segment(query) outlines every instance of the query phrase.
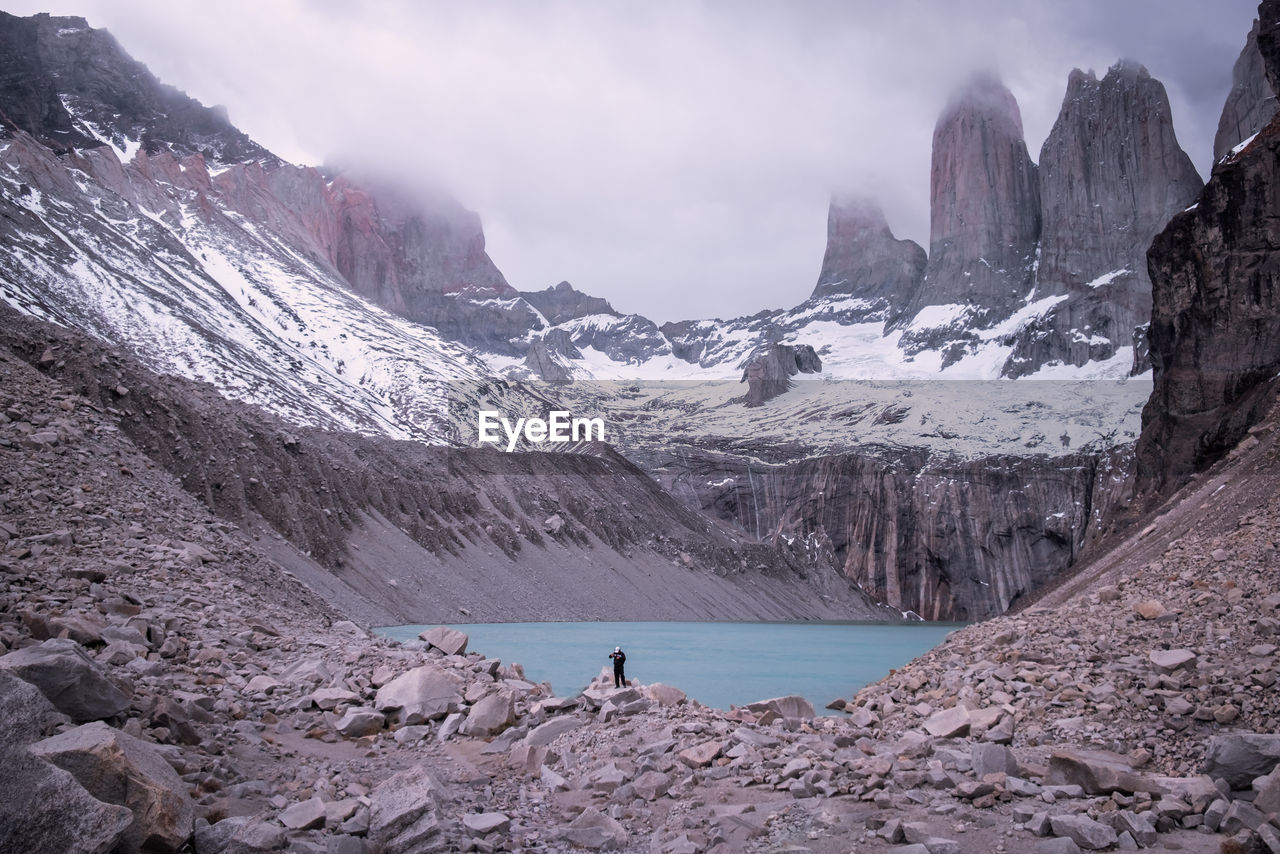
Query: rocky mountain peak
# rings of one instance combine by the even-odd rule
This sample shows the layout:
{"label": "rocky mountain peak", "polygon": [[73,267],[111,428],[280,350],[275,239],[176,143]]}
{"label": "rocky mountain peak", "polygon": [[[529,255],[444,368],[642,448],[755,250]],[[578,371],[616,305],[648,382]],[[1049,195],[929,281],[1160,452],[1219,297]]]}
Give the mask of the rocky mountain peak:
{"label": "rocky mountain peak", "polygon": [[1275,92],[1267,78],[1266,66],[1258,46],[1259,22],[1255,19],[1244,46],[1234,65],[1232,73],[1232,88],[1223,107],[1214,141],[1214,162],[1220,161],[1237,145],[1264,127],[1277,112],[1277,103]]}
{"label": "rocky mountain peak", "polygon": [[1040,229],[1040,195],[1037,168],[1029,156],[1023,136],[1021,117],[1015,97],[993,74],[976,74],[958,91],[940,117],[934,131],[931,177],[931,221],[930,250],[924,283],[910,306],[912,314],[926,305],[971,305],[992,316],[1007,316],[1030,287],[1035,248]]}
{"label": "rocky mountain peak", "polygon": [[553,325],[586,316],[602,314],[616,317],[620,315],[606,299],[591,296],[577,290],[567,281],[561,281],[556,285],[537,292],[522,292],[521,296],[542,314]]}
{"label": "rocky mountain peak", "polygon": [[812,298],[843,295],[869,301],[875,308],[900,305],[917,290],[927,261],[924,249],[913,241],[895,238],[878,203],[864,196],[835,196],[829,206],[827,244],[821,270]]}
{"label": "rocky mountain peak", "polygon": [[1189,157],[1180,149],[1174,131],[1170,106],[1164,87],[1139,63],[1124,59],[1111,67],[1102,79],[1078,70],[1071,72],[1060,113],[1041,150],[1039,167],[1042,208],[1042,243],[1037,295],[1060,294],[1117,270],[1131,272],[1135,292],[1145,295],[1151,288],[1142,258],[1151,239],[1175,212],[1190,204],[1203,184]]}
{"label": "rocky mountain peak", "polygon": [[128,56],[108,31],[91,28],[83,18],[40,14],[24,18],[0,12],[0,114],[8,131],[23,130],[55,150],[86,149],[110,145],[127,161],[139,147],[149,153],[167,151],[181,157],[200,153],[210,162],[230,163],[256,161],[276,166],[278,159],[231,124],[224,109],[206,107],[173,87],[162,85],[142,64]]}
{"label": "rocky mountain peak", "polygon": [[[1280,362],[1280,318],[1275,297],[1278,279],[1274,248],[1280,240],[1280,229],[1271,213],[1280,207],[1280,119],[1273,117],[1249,146],[1217,164],[1196,205],[1176,215],[1154,240],[1147,255],[1154,288],[1150,340],[1154,388],[1143,414],[1143,430],[1137,449],[1141,488],[1150,494],[1166,494],[1237,446],[1249,443],[1248,434],[1273,405]],[[1280,0],[1261,3],[1255,41],[1273,87],[1280,75]]]}

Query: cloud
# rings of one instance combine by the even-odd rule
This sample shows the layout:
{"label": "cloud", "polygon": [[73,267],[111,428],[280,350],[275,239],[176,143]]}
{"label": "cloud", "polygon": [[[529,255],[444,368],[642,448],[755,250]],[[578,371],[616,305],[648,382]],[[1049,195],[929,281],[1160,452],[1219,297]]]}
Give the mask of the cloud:
{"label": "cloud", "polygon": [[[1241,0],[1205,4],[1194,0],[1084,0],[1071,4],[991,0],[742,2],[737,0],[622,2],[304,2],[300,0],[175,4],[138,0],[54,2],[55,14],[79,14],[112,31],[126,49],[160,77],[207,103],[224,103],[238,126],[283,156],[301,162],[370,162],[417,182],[441,182],[483,217],[491,255],[515,287],[535,290],[562,280],[658,320],[733,315],[797,303],[811,291],[822,259],[827,201],[833,191],[864,190],[877,195],[896,233],[927,245],[930,142],[934,121],[953,86],[974,67],[995,67],[1019,100],[1033,158],[1056,116],[1071,67],[1105,69],[1122,56],[1141,60],[1168,88],[1180,141],[1205,173],[1219,110],[1256,7]],[[50,8],[49,2],[7,4],[16,15]]]}

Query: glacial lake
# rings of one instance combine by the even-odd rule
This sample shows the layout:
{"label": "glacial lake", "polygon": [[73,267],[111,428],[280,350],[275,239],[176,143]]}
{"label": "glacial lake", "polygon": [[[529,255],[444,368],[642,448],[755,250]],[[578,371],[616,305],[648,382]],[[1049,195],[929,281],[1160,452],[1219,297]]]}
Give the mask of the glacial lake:
{"label": "glacial lake", "polygon": [[[951,623],[852,623],[818,622],[790,623],[672,622],[541,622],[450,625],[470,636],[468,650],[501,659],[504,665],[520,663],[531,682],[549,681],[558,696],[574,696],[605,668],[612,668],[608,654],[618,645],[627,653],[626,677],[646,683],[659,682],[675,686],[707,706],[722,709],[792,693],[806,697],[820,714],[828,714],[824,707],[835,698],[845,698],[939,644],[945,636],[963,625]],[[399,640],[412,640],[430,626],[410,625],[377,629],[380,634]]]}

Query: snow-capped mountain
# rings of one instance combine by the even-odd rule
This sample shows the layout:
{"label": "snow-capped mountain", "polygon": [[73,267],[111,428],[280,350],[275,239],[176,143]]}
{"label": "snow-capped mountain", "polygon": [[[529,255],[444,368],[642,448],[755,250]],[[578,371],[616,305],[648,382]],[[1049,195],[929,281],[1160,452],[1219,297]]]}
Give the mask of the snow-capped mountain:
{"label": "snow-capped mountain", "polygon": [[299,423],[440,443],[475,445],[481,407],[518,417],[560,408],[605,418],[608,441],[679,501],[741,535],[833,568],[894,608],[940,619],[992,615],[1069,565],[1101,529],[1132,483],[1124,448],[1136,438],[1150,380],[1130,373],[1145,364],[1142,329],[1151,311],[1145,247],[1169,215],[1193,203],[1200,182],[1175,141],[1163,88],[1138,66],[1121,62],[1102,78],[1073,73],[1058,121],[1035,164],[1027,154],[1013,97],[996,81],[978,77],[945,110],[935,134],[930,250],[896,238],[874,200],[838,197],[831,205],[823,272],[806,302],[741,318],[657,324],[562,283],[538,292],[513,288],[487,255],[479,217],[440,193],[285,163],[232,126],[225,115],[161,84],[109,37],[77,18],[0,18],[0,301],[127,348],[154,371],[199,379]]}
{"label": "snow-capped mountain", "polygon": [[[813,296],[798,306],[741,318],[657,324],[562,284],[542,291],[517,291],[486,256],[480,219],[451,199],[285,163],[229,124],[225,115],[159,83],[104,33],[75,18],[2,17],[9,34],[0,157],[0,229],[10,250],[0,255],[0,297],[26,312],[81,328],[132,349],[158,369],[212,382],[228,393],[302,421],[439,442],[466,440],[457,413],[484,395],[514,396],[517,410],[545,408],[575,382],[733,381],[773,377],[743,398],[754,406],[786,389],[797,370],[840,380],[992,379],[1007,376],[1081,380],[1126,377],[1134,364],[1133,327],[1143,321],[1143,238],[1195,189],[1173,138],[1162,88],[1137,66],[1117,65],[1102,82],[1075,74],[1038,170],[1025,155],[1016,103],[997,81],[979,77],[943,115],[935,139],[933,251],[895,237],[874,201],[841,198],[830,207],[827,254]],[[1122,156],[1124,180],[1096,180],[1094,158],[1053,154],[1085,147],[1096,154],[1133,137],[1141,125],[1156,142]],[[1014,264],[999,252],[1019,232],[1017,258],[1046,258],[1013,279],[990,271]],[[815,355],[801,368],[772,365],[780,346]],[[1094,218],[1093,238],[1071,237],[1084,209]],[[994,209],[1018,224],[976,215]],[[1081,174],[1095,191],[1076,192]]]}

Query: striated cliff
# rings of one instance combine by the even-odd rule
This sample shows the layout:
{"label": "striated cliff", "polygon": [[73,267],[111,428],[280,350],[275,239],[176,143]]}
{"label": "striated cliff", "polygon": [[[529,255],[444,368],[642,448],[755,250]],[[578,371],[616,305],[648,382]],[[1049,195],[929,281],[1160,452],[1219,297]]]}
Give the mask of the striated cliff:
{"label": "striated cliff", "polygon": [[930,620],[976,620],[994,616],[1066,571],[1089,542],[1102,532],[1112,509],[1126,499],[1132,484],[1128,451],[1072,454],[1064,457],[992,457],[970,460],[934,455],[922,450],[864,448],[858,452],[820,456],[789,464],[772,465],[734,455],[693,448],[668,450],[646,465],[675,496],[764,540],[797,543],[816,554],[827,554],[845,575],[878,600]]}
{"label": "striated cliff", "polygon": [[[1147,257],[1154,288],[1150,343],[1155,385],[1143,418],[1144,427],[1137,449],[1139,487],[1148,493],[1166,494],[1233,448],[1271,405],[1280,368],[1280,254],[1280,225],[1275,214],[1280,208],[1280,122],[1273,118],[1246,147],[1218,162],[1195,207],[1178,214],[1153,241]],[[1280,2],[1262,3],[1257,42],[1273,87],[1280,72]]]}

